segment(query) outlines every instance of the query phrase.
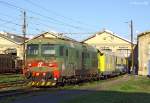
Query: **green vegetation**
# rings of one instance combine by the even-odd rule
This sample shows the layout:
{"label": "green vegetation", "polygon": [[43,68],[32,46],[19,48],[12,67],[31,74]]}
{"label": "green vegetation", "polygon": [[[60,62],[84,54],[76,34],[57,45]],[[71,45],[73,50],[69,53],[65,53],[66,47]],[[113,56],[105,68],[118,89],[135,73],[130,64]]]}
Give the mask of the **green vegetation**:
{"label": "green vegetation", "polygon": [[88,93],[81,95],[77,96],[66,101],[63,102],[66,103],[150,103],[150,79],[146,77],[134,76],[126,76],[128,77],[124,77],[121,79],[117,79],[112,82],[113,81],[108,80],[101,83],[101,85],[98,84],[94,86],[92,83],[92,87],[90,85],[86,85],[86,87],[91,88],[95,88],[94,90],[92,89],[93,90],[83,89]]}
{"label": "green vegetation", "polygon": [[150,103],[150,94],[142,93],[130,93],[124,92],[108,91],[91,91],[91,93],[86,95],[78,96],[77,97],[70,100],[63,102],[66,103]]}
{"label": "green vegetation", "polygon": [[146,93],[150,93],[150,78],[144,77],[140,76],[142,77],[138,76],[140,77],[132,76],[131,76],[128,81],[125,82],[121,84],[113,86],[109,88],[111,90],[123,92],[137,92]]}
{"label": "green vegetation", "polygon": [[0,75],[0,83],[6,83],[18,81],[23,80],[25,79],[23,75],[21,74],[9,74],[11,75],[5,74],[7,75]]}

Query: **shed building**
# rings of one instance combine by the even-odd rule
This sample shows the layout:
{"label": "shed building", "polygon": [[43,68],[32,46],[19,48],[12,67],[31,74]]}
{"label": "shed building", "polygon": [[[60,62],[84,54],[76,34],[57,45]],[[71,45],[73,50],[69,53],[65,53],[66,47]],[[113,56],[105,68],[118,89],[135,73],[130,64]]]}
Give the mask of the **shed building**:
{"label": "shed building", "polygon": [[109,53],[113,53],[117,55],[125,57],[129,57],[131,53],[131,42],[129,42],[129,41],[118,36],[116,35],[118,34],[116,34],[111,31],[107,30],[102,30],[104,31],[99,32],[84,40],[82,42],[92,45],[98,49],[102,52]]}
{"label": "shed building", "polygon": [[150,77],[150,31],[148,32],[144,32],[138,35],[138,59],[139,67],[138,74],[141,75],[149,75]]}
{"label": "shed building", "polygon": [[15,34],[3,32],[0,32],[0,54],[6,54],[11,53],[17,56],[21,59],[23,58],[23,44],[22,46],[23,42],[23,37],[19,36]]}

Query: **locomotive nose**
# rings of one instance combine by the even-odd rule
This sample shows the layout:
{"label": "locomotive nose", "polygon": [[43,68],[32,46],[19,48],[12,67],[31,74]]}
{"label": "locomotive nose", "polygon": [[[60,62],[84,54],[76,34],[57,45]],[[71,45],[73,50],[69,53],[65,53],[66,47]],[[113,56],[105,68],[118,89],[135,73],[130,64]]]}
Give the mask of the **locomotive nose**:
{"label": "locomotive nose", "polygon": [[28,72],[26,77],[30,78],[28,77],[32,75],[32,77],[39,77],[47,79],[51,79],[53,76],[51,72],[31,72],[33,73]]}

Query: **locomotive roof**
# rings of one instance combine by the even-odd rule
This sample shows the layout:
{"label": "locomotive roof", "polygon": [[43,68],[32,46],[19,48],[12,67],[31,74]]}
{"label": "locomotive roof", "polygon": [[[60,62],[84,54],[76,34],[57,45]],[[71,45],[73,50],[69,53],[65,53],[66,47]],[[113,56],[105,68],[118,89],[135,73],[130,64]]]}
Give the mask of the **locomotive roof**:
{"label": "locomotive roof", "polygon": [[54,36],[54,38],[61,39],[65,40],[63,39],[68,40],[76,41],[76,40],[71,38],[64,35],[62,34],[64,33],[59,33],[49,32],[45,32],[41,34],[39,34],[31,39],[30,40],[36,39],[42,36],[43,38],[45,34],[48,34]]}
{"label": "locomotive roof", "polygon": [[81,43],[69,40],[65,40],[56,38],[48,38],[44,37],[46,38],[37,38],[27,42],[27,44],[36,43],[50,43],[59,44],[63,44],[71,42],[79,44]]}
{"label": "locomotive roof", "polygon": [[61,44],[73,47],[76,47],[81,48],[83,46],[87,48],[89,50],[93,50],[91,51],[98,50],[96,48],[90,45],[83,43],[78,42],[76,41],[66,40],[55,38],[36,38],[38,39],[34,39],[32,40],[27,42],[27,44],[40,44],[38,43],[45,44],[47,43],[52,44]]}

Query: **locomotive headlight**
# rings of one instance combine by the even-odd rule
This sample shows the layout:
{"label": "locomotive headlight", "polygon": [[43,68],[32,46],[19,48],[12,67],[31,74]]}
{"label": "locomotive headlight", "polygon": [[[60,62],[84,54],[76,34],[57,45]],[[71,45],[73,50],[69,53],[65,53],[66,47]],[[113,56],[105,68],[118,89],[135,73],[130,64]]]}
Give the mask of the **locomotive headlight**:
{"label": "locomotive headlight", "polygon": [[47,74],[44,72],[43,75],[44,76]]}
{"label": "locomotive headlight", "polygon": [[55,62],[51,62],[53,63],[49,63],[48,66],[50,67],[57,68],[58,66],[59,65]]}
{"label": "locomotive headlight", "polygon": [[51,67],[54,65],[51,63],[48,65]]}
{"label": "locomotive headlight", "polygon": [[30,62],[28,65],[30,68],[32,66]]}
{"label": "locomotive headlight", "polygon": [[57,78],[54,78],[54,80],[57,80]]}
{"label": "locomotive headlight", "polygon": [[36,76],[39,76],[40,73],[39,74],[37,71]]}

